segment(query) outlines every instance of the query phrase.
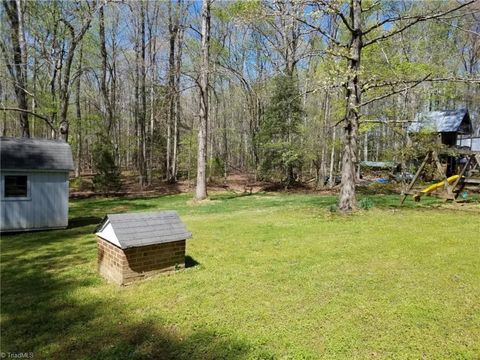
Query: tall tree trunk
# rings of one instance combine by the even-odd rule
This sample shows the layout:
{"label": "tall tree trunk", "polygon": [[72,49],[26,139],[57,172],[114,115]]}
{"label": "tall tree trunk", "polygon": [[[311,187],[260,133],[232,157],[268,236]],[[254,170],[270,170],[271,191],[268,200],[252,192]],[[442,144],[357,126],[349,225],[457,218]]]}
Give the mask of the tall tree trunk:
{"label": "tall tree trunk", "polygon": [[209,67],[209,51],[210,29],[210,0],[203,0],[202,11],[202,58],[200,80],[200,120],[198,134],[198,149],[197,168],[196,191],[196,199],[201,200],[207,198],[206,177],[207,136],[208,120],[208,101]]}
{"label": "tall tree trunk", "polygon": [[326,138],[327,140],[328,123],[330,120],[330,112],[331,108],[330,103],[330,95],[327,91],[325,94],[323,123],[321,127],[321,135],[320,139],[321,143],[321,152],[319,168],[319,178],[317,179],[317,183],[322,189],[325,184],[325,179],[327,175],[327,143]]}
{"label": "tall tree trunk", "polygon": [[113,116],[111,104],[111,101],[107,84],[107,71],[108,73],[107,63],[108,57],[106,45],[105,28],[105,22],[104,9],[102,6],[99,10],[99,26],[100,48],[102,63],[101,70],[102,72],[100,82],[100,87],[102,94],[104,108],[103,109],[104,117],[106,122],[107,136],[110,136],[113,122]]}
{"label": "tall tree trunk", "polygon": [[168,26],[169,32],[169,50],[168,73],[168,105],[167,128],[166,171],[166,178],[170,183],[173,179],[172,158],[172,145],[173,141],[172,137],[174,132],[173,129],[173,124],[175,116],[176,96],[175,72],[176,44],[178,29],[178,14],[174,14],[172,9],[173,5],[171,0],[168,5],[168,10],[169,22]]}
{"label": "tall tree trunk", "polygon": [[147,97],[146,88],[146,40],[145,17],[145,6],[147,3],[142,1],[141,6],[141,73],[140,83],[141,95],[141,126],[140,130],[141,146],[141,158],[142,180],[142,187],[145,183],[146,177],[146,166],[145,162],[146,156],[146,95]]}
{"label": "tall tree trunk", "polygon": [[357,160],[356,156],[357,148],[358,130],[360,114],[361,90],[359,85],[358,72],[360,67],[362,44],[361,19],[361,0],[351,0],[350,17],[353,30],[351,33],[351,38],[349,46],[350,50],[350,58],[348,61],[348,66],[349,76],[346,88],[346,100],[347,98],[346,113],[344,123],[342,169],[342,177],[339,204],[339,209],[344,212],[353,211],[356,207],[356,193],[355,189],[356,175],[356,164]]}
{"label": "tall tree trunk", "polygon": [[[67,54],[63,71],[63,78],[61,79],[59,88],[60,92],[60,126],[59,131],[61,140],[68,141],[69,131],[69,123],[67,117],[70,97],[71,75],[71,70],[77,46],[79,45],[90,26],[93,17],[94,11],[92,11],[88,14],[86,14],[86,18],[82,23],[81,29],[76,33],[75,29],[71,23],[65,18],[60,19],[65,25],[70,33],[71,39],[70,45]],[[102,8],[103,4],[99,6]]]}
{"label": "tall tree trunk", "polygon": [[[76,110],[76,119],[77,123],[76,140],[76,146],[77,144],[76,152],[76,156],[75,177],[79,179],[81,172],[82,150],[82,130],[81,107],[80,99],[81,85],[81,75],[79,75],[77,81],[76,96],[75,100]],[[78,72],[80,73],[82,69],[83,46],[80,46],[79,58],[78,63]]]}
{"label": "tall tree trunk", "polygon": [[135,46],[135,67],[134,90],[134,105],[133,110],[134,124],[135,144],[136,150],[134,154],[135,155],[134,159],[135,165],[139,174],[139,184],[142,186],[140,162],[139,163],[140,156],[138,153],[140,148],[139,125],[140,121],[140,92],[139,88],[140,80],[140,47],[139,30],[137,25],[136,33]]}
{"label": "tall tree trunk", "polygon": [[112,134],[112,139],[114,143],[114,149],[115,161],[120,169],[122,165],[121,160],[120,150],[122,147],[122,129],[120,121],[116,122],[117,110],[117,40],[118,20],[118,12],[112,9],[113,12],[112,17],[112,28],[110,36],[111,40],[111,66],[109,67],[110,81],[110,104],[112,115],[112,125],[113,129]]}
{"label": "tall tree trunk", "polygon": [[335,186],[335,178],[334,174],[335,166],[335,150],[336,134],[336,130],[335,126],[332,130],[332,144],[330,157],[329,178],[328,186],[331,188]]}
{"label": "tall tree trunk", "polygon": [[60,123],[59,130],[60,138],[67,142],[69,134],[69,124],[67,116],[70,96],[70,75],[71,67],[73,62],[74,54],[74,49],[70,49],[66,62],[64,71],[63,78],[60,89],[60,110],[59,117]]}
{"label": "tall tree trunk", "polygon": [[223,117],[222,136],[222,145],[223,167],[223,176],[226,182],[228,175],[228,166],[229,162],[228,155],[228,145],[227,122],[226,95],[224,94],[223,93],[222,100],[222,113]]}
{"label": "tall tree trunk", "polygon": [[364,138],[364,156],[364,161],[368,161],[368,131],[365,131]]}
{"label": "tall tree trunk", "polygon": [[[3,121],[2,136],[5,137],[7,136],[7,113],[5,110],[3,113]],[[4,94],[4,102],[6,103],[8,99],[6,92]]]}
{"label": "tall tree trunk", "polygon": [[145,135],[146,113],[146,102],[145,55],[146,51],[145,28],[145,5],[144,1],[139,2],[140,10],[140,17],[137,32],[136,66],[135,94],[136,124],[137,150],[137,166],[139,174],[139,185],[143,188],[145,184],[146,177],[145,154]]}
{"label": "tall tree trunk", "polygon": [[[19,109],[28,110],[27,89],[26,91],[27,81],[27,68],[26,49],[23,28],[23,17],[21,4],[21,0],[4,0],[3,5],[9,21],[10,29],[10,38],[12,45],[13,61],[10,60],[9,50],[0,42],[1,47],[8,70],[11,76]],[[21,134],[22,137],[30,137],[28,113],[23,111],[18,111]]]}
{"label": "tall tree trunk", "polygon": [[[149,41],[149,51],[151,68],[150,89],[150,116],[149,137],[149,141],[150,145],[149,149],[148,170],[148,184],[151,185],[153,178],[153,168],[154,146],[154,138],[155,116],[155,88],[154,88],[156,80],[156,41]],[[154,38],[152,32],[150,34],[150,39]]]}
{"label": "tall tree trunk", "polygon": [[[181,25],[178,32],[177,47],[177,51],[175,67],[175,82],[176,88],[175,105],[174,114],[175,112],[174,125],[174,139],[172,159],[172,171],[173,181],[177,182],[178,162],[178,155],[179,133],[180,114],[181,110],[180,95],[180,82],[182,59],[183,40],[184,30],[183,25]],[[179,11],[180,15],[181,0],[178,1]]]}
{"label": "tall tree trunk", "polygon": [[[57,82],[60,77],[60,72],[63,65],[62,56],[58,54],[60,53],[59,46],[57,38],[59,23],[57,21],[54,26],[52,38],[52,51],[54,54],[54,60],[52,65],[50,82],[49,83],[50,96],[51,106],[50,117],[52,124],[56,125],[57,121],[58,110],[57,95]],[[56,136],[55,131],[51,128],[51,137],[53,138]],[[55,15],[58,15],[55,10]]]}
{"label": "tall tree trunk", "polygon": [[[38,69],[37,70],[38,59],[37,54],[34,54],[33,62],[32,83],[32,93],[35,94],[37,93]],[[33,96],[31,100],[31,108],[33,113],[36,113],[37,109],[37,104],[35,96]],[[35,117],[32,117],[32,121],[31,136],[35,138]],[[35,40],[34,43],[34,47],[35,49],[38,45],[37,44],[37,40]]]}
{"label": "tall tree trunk", "polygon": [[152,3],[153,9],[148,10],[147,14],[152,14],[152,16],[147,16],[148,38],[149,39],[148,46],[148,50],[149,68],[147,72],[149,73],[149,103],[150,107],[148,133],[148,159],[146,159],[147,165],[147,179],[148,185],[152,185],[153,177],[154,149],[155,148],[154,133],[156,113],[155,98],[156,93],[155,91],[155,87],[157,80],[157,66],[156,62],[157,48],[157,39],[156,35],[157,19],[159,16],[159,3],[154,2]]}
{"label": "tall tree trunk", "polygon": [[[283,55],[285,62],[285,73],[289,80],[297,85],[294,86],[298,87],[296,80],[297,75],[296,70],[296,56],[299,36],[298,27],[298,22],[295,18],[299,16],[300,6],[294,2],[289,3],[283,2],[279,2],[278,4],[281,15],[281,23],[282,27],[281,31]],[[292,162],[288,162],[286,169],[286,187],[290,186],[294,184],[296,180]],[[293,142],[293,136],[291,132],[292,112],[289,110],[289,115],[286,120],[288,123],[288,133],[286,137],[287,141],[290,147]]]}

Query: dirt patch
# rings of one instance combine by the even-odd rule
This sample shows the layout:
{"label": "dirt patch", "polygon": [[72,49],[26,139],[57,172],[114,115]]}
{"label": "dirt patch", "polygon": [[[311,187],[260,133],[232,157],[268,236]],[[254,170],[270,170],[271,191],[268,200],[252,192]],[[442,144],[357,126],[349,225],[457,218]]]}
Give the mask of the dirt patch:
{"label": "dirt patch", "polygon": [[445,203],[440,206],[443,209],[459,210],[464,211],[478,213],[480,214],[480,205],[479,203],[471,202],[458,202],[456,203]]}
{"label": "dirt patch", "polygon": [[[132,173],[126,172],[122,174],[122,186],[121,191],[111,192],[98,192],[94,191],[91,184],[92,174],[86,174],[80,179],[72,180],[70,194],[70,198],[75,199],[97,197],[152,197],[164,195],[170,195],[182,193],[189,193],[195,190],[195,180],[181,180],[174,184],[166,182],[159,178],[152,179],[152,183],[141,188],[137,176]],[[209,179],[207,186],[209,192],[228,191],[239,193],[276,192],[287,193],[312,194],[336,196],[340,190],[340,184],[332,188],[326,187],[320,188],[316,187],[315,181],[311,180],[288,187],[281,183],[260,181],[255,178],[254,174],[242,173],[235,173],[230,175],[226,178],[217,178]],[[371,181],[361,180],[357,186],[357,190],[359,194],[367,195],[380,194],[401,194],[401,184],[390,183],[386,184],[379,184]]]}
{"label": "dirt patch", "polygon": [[[172,184],[157,178],[152,180],[151,184],[141,187],[136,176],[125,172],[122,176],[122,186],[121,191],[107,192],[94,191],[91,182],[92,174],[83,175],[81,180],[73,179],[70,194],[70,198],[75,199],[97,197],[150,197],[162,195],[169,195],[192,192],[195,188],[195,180],[182,180]],[[256,181],[252,175],[248,174],[232,174],[226,179],[209,179],[207,186],[209,191],[226,191],[256,193],[256,192],[267,191],[264,189],[272,183]],[[82,186],[75,186],[80,183]]]}

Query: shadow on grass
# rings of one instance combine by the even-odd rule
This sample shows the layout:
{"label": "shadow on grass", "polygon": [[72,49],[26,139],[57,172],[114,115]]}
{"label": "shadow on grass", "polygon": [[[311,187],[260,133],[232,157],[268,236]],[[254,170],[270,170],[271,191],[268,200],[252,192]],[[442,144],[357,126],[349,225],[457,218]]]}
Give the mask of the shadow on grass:
{"label": "shadow on grass", "polygon": [[102,218],[97,216],[88,216],[84,217],[79,217],[70,219],[69,222],[68,228],[70,229],[80,227],[82,227],[95,224],[96,225],[97,225],[101,222]]}
{"label": "shadow on grass", "polygon": [[144,203],[139,203],[138,201],[130,199],[113,199],[91,200],[90,202],[86,200],[75,201],[78,206],[71,209],[71,220],[74,220],[78,218],[84,218],[84,214],[92,214],[88,217],[92,218],[94,217],[102,219],[106,214],[117,213],[121,213],[131,211],[144,211],[158,208],[158,205],[147,201],[157,198],[149,198],[147,199],[141,199]]}
{"label": "shadow on grass", "polygon": [[396,184],[383,184],[373,183],[369,185],[357,185],[356,189],[358,194],[365,195],[396,195],[400,196],[400,190],[398,185]]}
{"label": "shadow on grass", "polygon": [[185,268],[191,268],[200,265],[200,263],[195,260],[195,259],[188,255],[186,255],[185,258]]}
{"label": "shadow on grass", "polygon": [[212,195],[210,198],[212,200],[227,200],[239,198],[248,196],[257,195],[258,195],[258,193],[246,192],[239,193],[231,192],[230,190],[230,192],[219,194]]}
{"label": "shadow on grass", "polygon": [[[95,269],[96,243],[88,236],[77,237],[90,228],[78,228],[67,230],[30,234],[23,237],[2,239],[6,251],[2,251],[1,258],[2,281],[1,288],[1,347],[3,352],[32,352],[36,359],[227,359],[243,358],[250,348],[248,344],[205,327],[200,327],[191,332],[165,325],[165,321],[159,317],[145,319],[142,315],[143,310],[133,304],[124,302],[121,295],[122,290],[106,284],[98,276]],[[192,267],[199,263],[188,256],[185,261]]]}

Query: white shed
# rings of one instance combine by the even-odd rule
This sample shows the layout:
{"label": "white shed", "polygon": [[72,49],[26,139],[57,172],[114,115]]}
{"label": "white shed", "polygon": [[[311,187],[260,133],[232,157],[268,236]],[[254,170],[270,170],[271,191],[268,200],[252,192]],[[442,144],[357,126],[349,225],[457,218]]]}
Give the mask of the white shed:
{"label": "white shed", "polygon": [[66,142],[55,140],[45,140],[26,138],[12,138],[0,137],[0,175],[1,180],[0,189],[1,206],[0,211],[0,232],[10,232],[62,228],[68,227],[69,172],[74,169],[70,146]]}

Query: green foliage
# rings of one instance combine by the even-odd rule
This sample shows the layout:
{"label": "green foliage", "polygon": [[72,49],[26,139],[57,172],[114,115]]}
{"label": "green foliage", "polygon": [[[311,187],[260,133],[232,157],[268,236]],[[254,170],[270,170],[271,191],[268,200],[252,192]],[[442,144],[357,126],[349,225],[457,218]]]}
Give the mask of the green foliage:
{"label": "green foliage", "polygon": [[95,173],[93,180],[94,189],[98,191],[118,191],[121,186],[120,171],[115,162],[113,145],[107,136],[99,135],[94,146],[93,155],[93,162]]}
{"label": "green foliage", "polygon": [[92,189],[92,182],[88,179],[81,177],[77,177],[79,178],[74,178],[70,180],[69,185],[71,191],[91,191]]}
{"label": "green foliage", "polygon": [[337,204],[330,204],[328,208],[329,212],[334,213],[336,213],[338,211],[338,207]]}
{"label": "green foliage", "polygon": [[363,197],[359,202],[359,207],[364,210],[368,210],[372,208],[374,205],[371,199],[367,197]]}
{"label": "green foliage", "polygon": [[[428,130],[429,129],[423,129],[418,133],[410,135],[412,141],[411,144],[402,149],[406,161],[411,167],[410,171],[413,173],[423,160],[429,151],[433,151],[438,154],[456,156],[456,150],[441,143],[439,134]],[[425,166],[423,173],[424,180],[429,181],[436,179],[442,179],[435,164],[430,161]]]}
{"label": "green foliage", "polygon": [[260,169],[263,176],[270,177],[276,177],[290,185],[294,180],[292,175],[297,170],[301,168],[303,161],[303,154],[299,143],[301,132],[300,126],[302,114],[303,113],[300,102],[300,97],[295,79],[288,76],[278,76],[273,81],[272,95],[269,103],[265,111],[264,118],[257,138],[258,144],[261,150],[261,160]]}
{"label": "green foliage", "polygon": [[179,177],[190,179],[196,176],[197,164],[198,140],[197,136],[193,131],[184,135],[179,145],[178,162],[178,173]]}
{"label": "green foliage", "polygon": [[248,1],[242,0],[235,0],[223,3],[221,2],[217,5],[212,8],[213,15],[221,21],[226,22],[232,20],[241,20],[249,22],[257,20],[259,16],[263,13],[263,7],[261,1],[257,0],[252,0]]}
{"label": "green foliage", "polygon": [[223,176],[224,172],[224,162],[220,157],[216,156],[207,161],[207,177],[216,177]]}

